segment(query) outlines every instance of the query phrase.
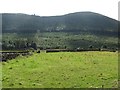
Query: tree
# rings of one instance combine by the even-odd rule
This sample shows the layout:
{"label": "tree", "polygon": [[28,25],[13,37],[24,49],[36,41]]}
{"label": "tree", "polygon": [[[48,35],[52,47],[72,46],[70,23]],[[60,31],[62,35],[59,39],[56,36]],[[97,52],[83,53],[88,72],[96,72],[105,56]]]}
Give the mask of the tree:
{"label": "tree", "polygon": [[88,47],[91,49],[94,47],[91,45]]}
{"label": "tree", "polygon": [[31,46],[33,49],[37,50],[37,44],[36,43],[32,41]]}
{"label": "tree", "polygon": [[103,45],[102,48],[107,49],[107,46],[105,45]]}
{"label": "tree", "polygon": [[3,51],[5,49],[7,49],[7,43],[4,41],[2,41],[2,47]]}

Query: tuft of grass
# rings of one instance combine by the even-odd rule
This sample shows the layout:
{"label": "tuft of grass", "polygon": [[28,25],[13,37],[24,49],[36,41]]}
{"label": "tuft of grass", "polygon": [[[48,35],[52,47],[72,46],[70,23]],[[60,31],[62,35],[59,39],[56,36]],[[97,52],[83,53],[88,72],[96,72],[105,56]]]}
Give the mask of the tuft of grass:
{"label": "tuft of grass", "polygon": [[12,69],[12,67],[9,67],[9,69]]}

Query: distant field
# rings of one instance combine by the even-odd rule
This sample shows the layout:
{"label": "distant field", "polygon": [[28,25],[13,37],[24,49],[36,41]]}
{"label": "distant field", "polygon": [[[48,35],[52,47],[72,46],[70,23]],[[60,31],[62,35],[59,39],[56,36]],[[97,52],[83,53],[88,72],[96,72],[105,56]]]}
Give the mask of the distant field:
{"label": "distant field", "polygon": [[26,57],[21,56],[16,58],[16,59],[5,62],[2,62],[2,76],[3,88],[50,88],[117,88],[118,86],[118,53],[116,52],[104,52],[100,51],[102,52],[67,52],[47,53],[36,53],[31,56],[24,56]]}

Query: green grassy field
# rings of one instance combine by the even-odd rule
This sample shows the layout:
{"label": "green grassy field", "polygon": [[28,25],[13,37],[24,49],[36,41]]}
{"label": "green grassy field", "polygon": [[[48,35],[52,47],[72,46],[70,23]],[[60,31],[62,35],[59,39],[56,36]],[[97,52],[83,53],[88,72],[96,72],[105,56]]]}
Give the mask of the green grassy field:
{"label": "green grassy field", "polygon": [[3,88],[50,88],[103,88],[114,88],[118,87],[118,53],[116,52],[59,52],[55,53],[39,53],[41,54],[36,53],[31,56],[27,56],[23,57],[21,56],[16,58],[16,59],[5,62],[2,62],[2,80]]}

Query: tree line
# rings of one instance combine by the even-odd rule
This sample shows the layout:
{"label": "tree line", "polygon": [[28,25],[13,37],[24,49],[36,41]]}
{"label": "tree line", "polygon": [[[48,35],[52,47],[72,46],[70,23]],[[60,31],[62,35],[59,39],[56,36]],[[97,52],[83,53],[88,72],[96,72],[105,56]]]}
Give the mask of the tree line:
{"label": "tree line", "polygon": [[29,42],[21,41],[12,42],[14,41],[2,41],[1,47],[2,45],[2,50],[19,50],[17,49],[22,50],[23,50],[27,49],[32,48],[36,50],[37,50],[37,44],[33,41]]}
{"label": "tree line", "polygon": [[49,49],[53,50],[51,49],[59,49],[59,50],[63,49],[77,51],[87,51],[92,50],[92,51],[96,50],[94,51],[98,50],[96,51],[105,50],[117,50],[117,48],[110,48],[106,45],[102,45],[102,46],[98,48],[96,47],[93,46],[95,45],[90,45],[87,47],[86,48],[82,47],[73,48],[69,48],[66,46],[62,48],[58,47],[59,46],[53,47],[52,46],[48,48],[46,47],[47,48],[43,47],[45,48],[41,47],[38,47],[37,43],[33,41],[30,42],[22,40],[12,41],[8,40],[10,41],[2,41],[1,46],[3,51],[4,50],[28,50],[32,48],[35,50],[40,49],[40,50],[47,49],[45,50]]}

